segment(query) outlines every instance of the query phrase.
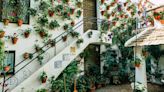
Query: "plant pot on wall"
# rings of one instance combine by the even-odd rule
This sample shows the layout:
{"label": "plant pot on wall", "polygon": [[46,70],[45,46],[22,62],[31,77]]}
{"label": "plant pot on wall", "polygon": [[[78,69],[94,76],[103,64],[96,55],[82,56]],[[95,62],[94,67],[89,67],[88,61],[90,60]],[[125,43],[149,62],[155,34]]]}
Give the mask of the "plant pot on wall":
{"label": "plant pot on wall", "polygon": [[9,19],[3,19],[3,22],[6,27],[9,23]]}
{"label": "plant pot on wall", "polygon": [[27,38],[29,37],[30,33],[28,32],[24,32],[24,37]]}
{"label": "plant pot on wall", "polygon": [[5,34],[5,31],[4,31],[0,29],[0,38],[3,38]]}
{"label": "plant pot on wall", "polygon": [[17,43],[18,39],[17,37],[13,37],[12,39],[12,43],[15,45]]}
{"label": "plant pot on wall", "polygon": [[48,10],[48,13],[50,17],[53,17],[54,15],[54,11],[50,10]]}
{"label": "plant pot on wall", "polygon": [[67,34],[66,36],[62,36],[62,39],[64,43],[67,39]]}
{"label": "plant pot on wall", "polygon": [[22,19],[18,19],[17,24],[18,22],[18,26],[22,26],[23,22],[23,20]]}
{"label": "plant pot on wall", "polygon": [[4,67],[4,71],[7,72],[10,70],[10,65],[8,65]]}

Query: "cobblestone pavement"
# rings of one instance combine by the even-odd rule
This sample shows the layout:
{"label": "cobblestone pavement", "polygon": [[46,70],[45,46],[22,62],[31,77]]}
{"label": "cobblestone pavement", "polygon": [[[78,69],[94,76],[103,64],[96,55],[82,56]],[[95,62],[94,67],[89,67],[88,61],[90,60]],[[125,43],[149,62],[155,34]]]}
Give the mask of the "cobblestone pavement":
{"label": "cobblestone pavement", "polygon": [[[99,89],[96,90],[96,92],[132,92],[132,90],[130,84],[125,84],[123,85],[110,85],[106,87]],[[164,86],[160,86],[153,84],[148,84],[148,89],[149,91],[147,92],[164,92]]]}

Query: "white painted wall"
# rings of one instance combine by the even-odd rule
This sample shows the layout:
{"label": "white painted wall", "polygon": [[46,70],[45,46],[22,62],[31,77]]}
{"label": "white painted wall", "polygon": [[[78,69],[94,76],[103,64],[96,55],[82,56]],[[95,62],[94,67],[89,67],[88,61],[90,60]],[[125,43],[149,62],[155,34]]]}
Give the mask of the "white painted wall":
{"label": "white painted wall", "polygon": [[[15,64],[17,64],[23,60],[23,56],[22,55],[26,52],[32,53],[35,52],[34,47],[35,44],[39,44],[41,47],[43,44],[43,39],[41,39],[37,33],[33,30],[32,33],[31,33],[29,38],[25,39],[24,36],[20,35],[19,34],[19,39],[16,45],[13,45],[11,41],[12,40],[5,39],[5,49],[8,50],[15,50],[16,52],[16,60]],[[11,88],[17,85],[30,76],[30,75],[41,67],[42,67],[36,59],[34,62],[29,65],[24,69],[13,77],[11,80],[7,81],[7,83],[9,83],[8,87],[12,87]],[[7,33],[4,35],[8,36],[9,35],[13,35],[13,33],[21,34],[23,32],[20,30],[28,29],[26,28],[31,28],[33,29],[33,25],[37,24],[36,23],[37,16],[35,17],[30,17],[30,23],[29,25],[25,24],[20,27],[16,26],[18,25],[14,23],[10,23],[8,26],[4,26],[2,22],[0,22],[0,29],[2,29]],[[69,23],[72,21],[70,20],[63,20],[60,18],[56,16],[52,17],[54,18],[49,18],[50,20],[55,19],[58,21],[61,27],[57,29],[53,30],[49,30],[49,33],[52,34],[52,39],[56,37],[60,34],[64,32],[63,28],[63,24],[65,23]],[[57,44],[56,52],[58,53],[61,51],[71,43],[74,39],[75,38],[68,37],[68,39],[66,42],[62,42],[62,41]],[[44,53],[45,60],[44,58],[44,63],[48,62],[53,56],[54,58],[54,49],[56,48],[53,48],[48,51],[45,55]],[[17,71],[19,69],[24,65],[30,61],[28,60],[26,61],[25,61],[17,67],[16,68],[15,70]],[[31,0],[31,7],[36,8],[34,7],[38,5],[39,4],[35,3],[35,0]],[[81,33],[83,32],[83,26],[81,26],[75,30],[78,32]],[[77,23],[84,18],[82,16],[78,19],[75,17],[72,18],[75,19],[75,23]],[[2,78],[0,78],[0,82],[2,82]],[[74,2],[74,0],[69,0],[72,2]]]}

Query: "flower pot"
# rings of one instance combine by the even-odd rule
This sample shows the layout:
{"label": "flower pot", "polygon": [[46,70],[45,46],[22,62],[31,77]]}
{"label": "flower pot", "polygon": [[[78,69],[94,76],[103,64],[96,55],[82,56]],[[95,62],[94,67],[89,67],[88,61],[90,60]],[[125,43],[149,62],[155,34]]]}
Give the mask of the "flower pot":
{"label": "flower pot", "polygon": [[73,7],[71,10],[71,14],[74,14],[75,10]]}
{"label": "flower pot", "polygon": [[42,83],[46,83],[47,79],[47,75],[46,77],[42,78],[41,82],[42,80]]}
{"label": "flower pot", "polygon": [[3,22],[6,27],[9,23],[9,19],[3,19]]}
{"label": "flower pot", "polygon": [[3,38],[5,34],[5,31],[1,31],[3,32],[0,32],[0,38]]}
{"label": "flower pot", "polygon": [[101,0],[101,4],[103,4],[105,1],[106,0]]}
{"label": "flower pot", "polygon": [[94,86],[90,88],[90,92],[95,92],[96,91],[96,87]]}
{"label": "flower pot", "polygon": [[5,66],[4,69],[5,72],[8,72],[10,70],[10,66]]}
{"label": "flower pot", "polygon": [[110,11],[110,5],[109,5],[106,7],[108,11],[109,9]]}
{"label": "flower pot", "polygon": [[82,3],[80,2],[78,2],[77,5],[78,8],[81,8],[82,7]]}
{"label": "flower pot", "polygon": [[28,59],[29,57],[29,53],[25,52],[27,53],[24,53],[23,57],[25,58],[23,59]]}
{"label": "flower pot", "polygon": [[138,64],[135,64],[135,67],[140,67],[140,66],[139,62]]}
{"label": "flower pot", "polygon": [[17,43],[18,39],[17,37],[13,37],[12,39],[12,43],[15,45]]}
{"label": "flower pot", "polygon": [[73,20],[71,23],[71,26],[74,26],[75,24],[75,22]]}
{"label": "flower pot", "polygon": [[46,34],[44,33],[46,32],[39,32],[40,37],[43,38],[44,38]]}
{"label": "flower pot", "polygon": [[29,37],[30,33],[28,32],[24,32],[24,37],[27,38]]}
{"label": "flower pot", "polygon": [[48,10],[48,13],[50,17],[53,17],[54,15],[54,11],[50,10]]}
{"label": "flower pot", "polygon": [[102,17],[105,13],[105,11],[101,11],[101,12]]}
{"label": "flower pot", "polygon": [[62,38],[64,42],[67,40],[67,36],[63,36]]}
{"label": "flower pot", "polygon": [[161,16],[159,14],[158,16],[154,16],[156,20],[160,20]]}
{"label": "flower pot", "polygon": [[115,20],[113,23],[112,21],[113,26],[117,25],[116,24]]}
{"label": "flower pot", "polygon": [[115,4],[115,2],[113,2],[112,1],[111,6],[114,6]]}
{"label": "flower pot", "polygon": [[128,3],[126,2],[125,1],[124,6],[127,6]]}
{"label": "flower pot", "polygon": [[161,24],[164,24],[164,20],[160,20]]}
{"label": "flower pot", "polygon": [[110,15],[108,13],[107,18],[110,19]]}
{"label": "flower pot", "polygon": [[17,24],[18,22],[18,26],[22,26],[23,22],[23,20],[22,19],[18,19]]}

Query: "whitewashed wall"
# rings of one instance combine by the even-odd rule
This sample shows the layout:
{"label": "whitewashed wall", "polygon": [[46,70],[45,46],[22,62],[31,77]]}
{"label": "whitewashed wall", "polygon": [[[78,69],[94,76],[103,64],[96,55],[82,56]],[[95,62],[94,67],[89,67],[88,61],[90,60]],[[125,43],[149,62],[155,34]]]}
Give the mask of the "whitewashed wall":
{"label": "whitewashed wall", "polygon": [[[5,49],[8,50],[15,50],[16,52],[16,57],[15,64],[17,64],[23,60],[23,54],[26,52],[32,53],[35,52],[34,45],[36,44],[40,44],[38,45],[43,46],[43,39],[41,39],[39,35],[33,30],[31,34],[29,38],[25,39],[24,36],[20,35],[19,35],[19,39],[16,45],[13,45],[11,41],[12,40],[5,39]],[[6,32],[5,36],[12,35],[15,33],[19,34],[22,33],[21,29],[22,30],[24,30],[28,28],[32,28],[33,29],[33,25],[35,25],[37,17],[32,17],[31,15],[30,20],[30,24],[25,24],[20,27],[18,27],[16,23],[9,23],[9,25],[8,26],[4,26],[2,22],[0,22],[0,29],[2,29]],[[18,84],[23,80],[27,78],[29,76],[35,71],[39,69],[41,66],[37,60],[37,58],[35,61],[26,67],[23,71],[19,73],[9,82],[9,86],[13,85],[17,85]],[[61,27],[53,30],[49,30],[49,33],[52,34],[52,39],[58,36],[59,35],[64,32],[63,27],[63,26],[65,23],[69,23],[72,21],[70,20],[63,20],[60,18],[56,16],[52,17],[54,18],[50,18],[50,20],[55,19],[59,22],[60,26]],[[63,48],[67,47],[69,43],[71,43],[74,39],[70,37],[67,38],[69,39],[65,42],[62,42],[62,41],[57,44],[56,52],[58,53],[63,50]],[[52,48],[44,55],[45,59],[44,58],[44,63],[48,62],[54,55],[54,48]],[[15,70],[17,71],[21,67],[30,61],[28,60],[24,62],[17,67],[16,68]],[[35,3],[35,0],[31,0],[31,7],[34,8],[39,4]],[[78,19],[75,17],[72,18],[75,20],[75,24],[82,20],[83,18],[83,16],[82,16]],[[82,25],[77,29],[76,30],[77,32],[82,33],[83,31],[83,25]],[[1,77],[0,82],[2,82],[2,78]],[[73,2],[75,1],[73,0],[69,0]]]}

